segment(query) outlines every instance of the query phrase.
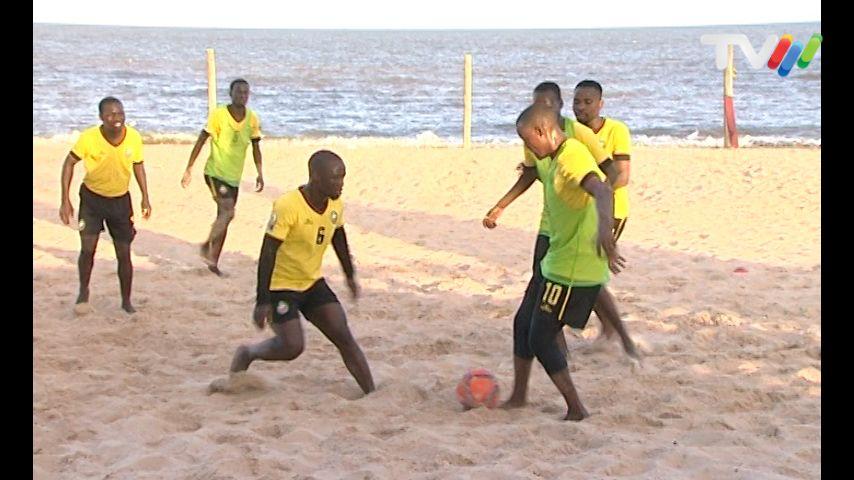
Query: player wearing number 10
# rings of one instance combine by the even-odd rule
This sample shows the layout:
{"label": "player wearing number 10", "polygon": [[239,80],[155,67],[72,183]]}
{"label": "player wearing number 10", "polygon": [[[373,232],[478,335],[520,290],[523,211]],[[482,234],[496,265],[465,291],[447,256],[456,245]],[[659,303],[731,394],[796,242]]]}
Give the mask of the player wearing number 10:
{"label": "player wearing number 10", "polygon": [[245,371],[254,360],[285,361],[296,359],[303,351],[304,339],[299,313],[312,323],[337,347],[349,371],[366,395],[375,389],[371,373],[366,358],[350,331],[344,311],[338,299],[321,275],[321,263],[326,248],[331,243],[346,275],[348,286],[354,298],[358,297],[359,290],[343,225],[343,203],[340,198],[346,171],[342,159],[333,152],[324,150],[314,153],[309,160],[309,182],[297,189],[284,194],[275,201],[262,246],[259,260],[256,305],[252,319],[260,330],[268,321],[275,336],[258,344],[238,347],[230,367],[232,372]]}
{"label": "player wearing number 10", "polygon": [[583,144],[572,138],[568,138],[558,123],[560,113],[548,106],[535,104],[523,111],[516,123],[517,132],[529,150],[536,156],[538,175],[543,184],[551,234],[548,252],[541,262],[542,278],[536,298],[538,303],[531,316],[526,315],[514,322],[514,390],[504,407],[511,408],[522,406],[526,401],[527,385],[533,358],[537,358],[567,402],[566,420],[578,421],[588,416],[571,379],[565,357],[557,345],[556,336],[565,323],[576,329],[584,329],[600,289],[609,279],[609,269],[616,274],[624,264],[624,260],[618,253],[613,233],[613,191],[591,154]]}

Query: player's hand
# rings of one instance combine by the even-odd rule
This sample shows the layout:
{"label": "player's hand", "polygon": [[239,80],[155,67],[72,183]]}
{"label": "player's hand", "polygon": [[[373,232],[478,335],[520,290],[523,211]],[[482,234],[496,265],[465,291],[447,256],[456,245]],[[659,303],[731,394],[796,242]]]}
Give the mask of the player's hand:
{"label": "player's hand", "polygon": [[600,231],[597,246],[597,253],[602,257],[603,250],[607,256],[610,270],[616,274],[620,273],[621,269],[625,268],[625,259],[619,252],[615,241],[613,235],[610,231],[604,232]]}
{"label": "player's hand", "polygon": [[347,277],[347,283],[348,287],[351,293],[352,298],[355,300],[359,298],[361,291],[360,287],[358,283],[354,277]]}
{"label": "player's hand", "polygon": [[151,206],[148,198],[147,197],[142,199],[141,205],[141,209],[143,218],[147,220],[151,215]]}
{"label": "player's hand", "polygon": [[482,221],[483,227],[490,229],[494,229],[497,225],[497,221],[504,209],[496,206],[491,209],[486,215]]}
{"label": "player's hand", "polygon": [[256,180],[255,192],[259,192],[263,191],[265,185],[264,180],[262,175],[258,175],[258,176]]}
{"label": "player's hand", "polygon": [[520,162],[515,168],[517,174],[521,176],[524,171],[525,166],[524,162]]}
{"label": "player's hand", "polygon": [[74,214],[74,209],[70,202],[71,201],[63,201],[60,208],[59,213],[61,220],[64,224],[68,225],[70,221]]}
{"label": "player's hand", "polygon": [[255,306],[253,314],[253,321],[258,329],[263,329],[266,323],[266,320],[271,317],[272,313],[272,304],[266,303],[268,304],[260,304]]}
{"label": "player's hand", "polygon": [[183,188],[187,188],[190,184],[192,178],[191,171],[187,169],[184,174],[181,181],[181,184]]}

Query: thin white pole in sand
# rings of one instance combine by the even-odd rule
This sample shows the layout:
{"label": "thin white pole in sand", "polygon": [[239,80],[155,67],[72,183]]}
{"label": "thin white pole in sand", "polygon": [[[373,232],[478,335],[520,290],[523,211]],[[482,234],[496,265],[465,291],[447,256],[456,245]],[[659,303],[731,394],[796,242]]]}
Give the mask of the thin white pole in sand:
{"label": "thin white pole in sand", "polygon": [[471,112],[472,90],[472,58],[471,54],[465,54],[465,68],[464,91],[464,110],[463,133],[463,147],[468,150],[471,146]]}
{"label": "thin white pole in sand", "polygon": [[738,148],[738,137],[735,119],[733,92],[733,80],[736,73],[733,65],[734,54],[733,45],[729,45],[727,52],[727,65],[724,71],[724,148]]}
{"label": "thin white pole in sand", "polygon": [[207,67],[208,95],[208,104],[209,114],[213,112],[216,107],[216,71],[214,53],[214,49],[206,49]]}

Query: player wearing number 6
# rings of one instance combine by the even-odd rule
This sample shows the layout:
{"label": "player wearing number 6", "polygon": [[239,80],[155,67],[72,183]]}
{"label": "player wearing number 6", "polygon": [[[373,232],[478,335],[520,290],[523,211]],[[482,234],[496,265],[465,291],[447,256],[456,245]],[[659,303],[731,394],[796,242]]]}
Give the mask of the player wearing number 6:
{"label": "player wearing number 6", "polygon": [[346,275],[348,286],[354,299],[358,297],[359,291],[343,225],[343,204],[340,198],[346,171],[342,159],[333,152],[323,150],[315,153],[309,159],[309,180],[307,184],[283,195],[275,201],[261,249],[258,267],[257,294],[253,320],[260,330],[268,321],[275,336],[258,344],[238,347],[231,365],[231,372],[245,371],[254,360],[287,361],[296,359],[304,349],[304,337],[299,312],[319,329],[338,349],[347,368],[366,395],[375,389],[371,373],[366,358],[349,329],[345,313],[335,294],[321,275],[321,263],[326,248],[331,243]]}
{"label": "player wearing number 6", "polygon": [[625,261],[617,250],[613,233],[613,192],[603,173],[586,147],[575,139],[568,138],[558,124],[559,114],[549,107],[535,104],[523,111],[516,123],[517,132],[527,147],[537,158],[536,167],[543,184],[551,232],[548,252],[541,262],[542,282],[538,289],[537,304],[532,315],[518,316],[514,323],[514,388],[504,407],[513,408],[525,405],[529,373],[535,356],[567,402],[566,420],[581,420],[589,415],[578,396],[570,376],[566,360],[556,342],[556,335],[565,324],[581,329],[586,325],[600,288],[609,281],[609,269],[617,274]]}

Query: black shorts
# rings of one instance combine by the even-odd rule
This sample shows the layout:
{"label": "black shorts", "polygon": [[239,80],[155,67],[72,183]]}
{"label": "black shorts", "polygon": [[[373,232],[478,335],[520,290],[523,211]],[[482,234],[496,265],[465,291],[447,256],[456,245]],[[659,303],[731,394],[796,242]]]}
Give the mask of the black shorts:
{"label": "black shorts", "polygon": [[553,282],[544,278],[537,296],[539,305],[533,314],[544,316],[577,329],[583,329],[587,323],[602,285],[581,287],[577,286],[570,287],[561,283]]}
{"label": "black shorts", "polygon": [[134,239],[136,232],[133,221],[133,211],[131,199],[129,192],[119,197],[104,197],[92,191],[81,183],[80,192],[80,201],[78,215],[78,229],[81,235],[99,235],[104,229],[105,222],[111,236],[115,242],[130,243]]}
{"label": "black shorts", "polygon": [[613,229],[615,242],[618,241],[625,227],[626,221],[627,223],[627,218],[619,219],[615,218],[613,224]]}
{"label": "black shorts", "polygon": [[272,322],[279,324],[297,318],[299,312],[305,313],[317,307],[331,303],[340,303],[337,297],[327,284],[323,278],[321,278],[305,291],[284,290],[270,291],[270,298],[273,309]]}
{"label": "black shorts", "polygon": [[217,178],[206,175],[204,175],[205,180],[210,190],[215,201],[218,201],[224,199],[232,199],[236,202],[238,195],[239,187],[232,186]]}

